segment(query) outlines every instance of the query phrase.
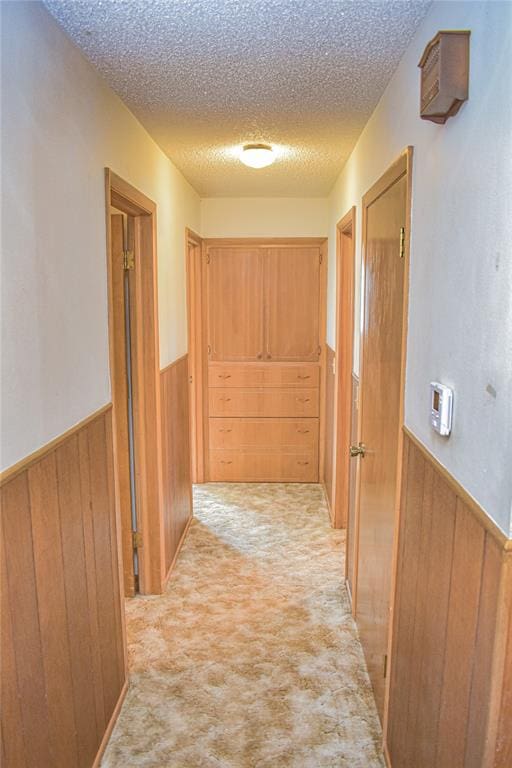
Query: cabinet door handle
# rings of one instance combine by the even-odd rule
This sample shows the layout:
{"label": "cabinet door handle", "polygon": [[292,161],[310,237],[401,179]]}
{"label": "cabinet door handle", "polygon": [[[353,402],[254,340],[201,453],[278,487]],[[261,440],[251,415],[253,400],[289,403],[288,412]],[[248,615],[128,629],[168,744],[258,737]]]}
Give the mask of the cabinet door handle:
{"label": "cabinet door handle", "polygon": [[229,374],[218,374],[218,377],[222,379],[227,379],[231,378],[231,375]]}
{"label": "cabinet door handle", "polygon": [[305,434],[310,432],[310,430],[308,429],[297,429],[297,432],[301,434]]}
{"label": "cabinet door handle", "polygon": [[309,464],[309,461],[297,461],[298,464],[304,466]]}
{"label": "cabinet door handle", "polygon": [[232,399],[229,397],[221,397],[220,400],[226,402],[228,402]]}
{"label": "cabinet door handle", "polygon": [[268,358],[266,359],[271,359],[272,355],[269,353],[267,353],[266,357]]}
{"label": "cabinet door handle", "polygon": [[298,402],[305,403],[310,401],[310,398],[303,398],[299,397],[297,398]]}
{"label": "cabinet door handle", "polygon": [[231,428],[221,428],[220,427],[219,432],[225,433],[229,433],[233,431],[232,430]]}
{"label": "cabinet door handle", "polygon": [[233,463],[232,460],[221,460],[220,463],[225,464],[231,464]]}
{"label": "cabinet door handle", "polygon": [[305,380],[310,378],[310,375],[302,375],[298,374],[297,377],[297,378],[301,380]]}

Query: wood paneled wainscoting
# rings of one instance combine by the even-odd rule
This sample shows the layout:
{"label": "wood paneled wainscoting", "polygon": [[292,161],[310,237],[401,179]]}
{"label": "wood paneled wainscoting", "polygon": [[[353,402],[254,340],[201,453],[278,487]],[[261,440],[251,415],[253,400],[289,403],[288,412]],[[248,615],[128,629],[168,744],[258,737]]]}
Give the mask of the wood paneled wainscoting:
{"label": "wood paneled wainscoting", "polygon": [[191,466],[190,457],[188,355],[185,355],[161,371],[161,382],[160,386],[161,398],[163,483],[163,518],[166,579],[169,577],[192,518]]}
{"label": "wood paneled wainscoting", "polygon": [[2,524],[2,763],[5,768],[89,768],[106,742],[126,689],[126,667],[124,633],[124,615],[121,608],[120,575],[118,556],[118,522],[115,514],[111,406],[108,406],[3,474],[1,486]]}
{"label": "wood paneled wainscoting", "polygon": [[508,768],[512,765],[512,643],[511,634],[512,588],[512,544],[421,443],[405,429],[400,524],[388,718],[386,732],[386,757],[391,768]]}

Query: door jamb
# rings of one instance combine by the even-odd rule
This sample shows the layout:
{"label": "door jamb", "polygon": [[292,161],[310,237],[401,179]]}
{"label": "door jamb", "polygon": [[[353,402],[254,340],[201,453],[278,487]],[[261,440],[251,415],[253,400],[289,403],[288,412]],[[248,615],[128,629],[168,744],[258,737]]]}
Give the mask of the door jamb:
{"label": "door jamb", "polygon": [[193,483],[201,483],[205,481],[204,450],[204,416],[203,399],[207,391],[204,379],[205,375],[203,327],[202,292],[202,238],[190,229],[185,228],[185,257],[187,281],[187,313],[188,335],[188,366],[190,394],[190,432],[191,454],[191,475]]}
{"label": "door jamb", "polygon": [[[334,428],[334,468],[332,482],[333,516],[333,528],[343,528],[347,526],[348,517],[350,460],[348,451],[351,434],[353,348],[354,322],[355,233],[356,209],[354,205],[336,225],[336,330]],[[350,235],[350,246],[345,240]]]}
{"label": "door jamb", "polygon": [[119,496],[118,469],[120,462],[129,460],[117,442],[116,431],[116,385],[114,359],[114,335],[110,212],[112,206],[134,218],[134,254],[135,258],[134,281],[135,304],[133,310],[133,368],[134,388],[133,399],[136,463],[136,482],[138,526],[143,538],[143,545],[139,550],[139,589],[142,594],[161,594],[164,575],[164,563],[161,420],[156,241],[156,204],[106,167],[105,178],[109,346],[110,372],[112,386],[113,414],[113,439],[116,515],[118,534],[118,552],[122,579],[121,515]]}

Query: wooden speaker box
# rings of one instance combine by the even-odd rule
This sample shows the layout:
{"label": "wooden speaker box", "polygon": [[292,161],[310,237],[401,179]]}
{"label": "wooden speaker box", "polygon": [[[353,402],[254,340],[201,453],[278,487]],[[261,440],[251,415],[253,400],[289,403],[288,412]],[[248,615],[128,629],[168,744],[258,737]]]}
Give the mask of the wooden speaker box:
{"label": "wooden speaker box", "polygon": [[419,64],[421,75],[420,117],[423,119],[439,123],[445,123],[448,118],[456,114],[464,101],[468,99],[469,75],[469,31],[440,31],[427,45]]}

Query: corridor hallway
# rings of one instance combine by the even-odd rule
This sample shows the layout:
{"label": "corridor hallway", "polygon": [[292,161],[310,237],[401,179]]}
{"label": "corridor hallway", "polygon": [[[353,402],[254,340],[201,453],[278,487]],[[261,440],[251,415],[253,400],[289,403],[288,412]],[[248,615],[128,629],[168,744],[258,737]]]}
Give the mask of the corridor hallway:
{"label": "corridor hallway", "polygon": [[321,486],[301,484],[206,484],[194,488],[194,519],[165,595],[127,600],[126,611],[129,653],[130,688],[102,762],[102,768],[200,768],[377,768],[384,765],[379,755],[380,726],[343,579],[344,531],[331,529]]}

